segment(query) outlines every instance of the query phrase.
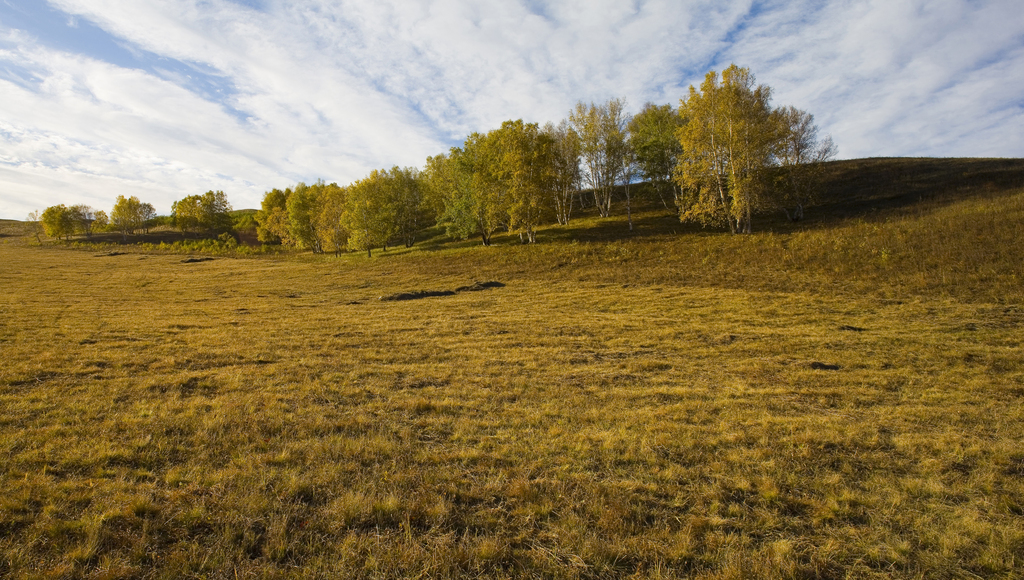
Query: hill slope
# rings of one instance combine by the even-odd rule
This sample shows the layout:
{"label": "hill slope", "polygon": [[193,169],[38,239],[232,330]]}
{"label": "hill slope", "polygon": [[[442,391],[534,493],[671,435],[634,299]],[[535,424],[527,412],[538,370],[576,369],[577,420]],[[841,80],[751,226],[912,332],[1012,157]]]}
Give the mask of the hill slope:
{"label": "hill slope", "polygon": [[[436,230],[416,248],[343,256],[205,257],[205,262],[138,246],[79,250],[0,236],[0,455],[0,576],[16,578],[182,577],[507,578],[825,578],[1016,577],[1024,554],[1024,453],[1023,257],[1024,197],[1017,161],[859,160],[832,164],[826,194],[799,224],[763,215],[761,232],[738,237],[682,225],[650,195],[643,196],[632,234],[621,216],[602,219],[584,212],[568,227],[546,227],[540,244],[525,246],[509,235],[491,247],[447,240]],[[384,302],[378,297],[421,291],[434,297]]]}

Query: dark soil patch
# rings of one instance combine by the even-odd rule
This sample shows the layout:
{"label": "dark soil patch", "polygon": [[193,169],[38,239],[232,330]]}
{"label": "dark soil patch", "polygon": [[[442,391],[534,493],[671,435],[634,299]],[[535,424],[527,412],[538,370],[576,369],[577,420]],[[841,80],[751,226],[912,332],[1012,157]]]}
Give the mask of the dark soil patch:
{"label": "dark soil patch", "polygon": [[431,297],[451,296],[461,292],[478,291],[494,288],[505,287],[504,283],[493,281],[486,282],[475,282],[470,285],[460,287],[454,290],[424,290],[398,293],[380,297],[379,301],[398,301],[413,300]]}

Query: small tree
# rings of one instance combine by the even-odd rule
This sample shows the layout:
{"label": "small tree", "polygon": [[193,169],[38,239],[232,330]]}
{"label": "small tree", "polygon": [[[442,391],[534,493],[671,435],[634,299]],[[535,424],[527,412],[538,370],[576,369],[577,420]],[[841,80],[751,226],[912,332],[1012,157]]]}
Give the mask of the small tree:
{"label": "small tree", "polygon": [[142,204],[136,196],[130,196],[129,198],[119,195],[111,212],[110,217],[110,221],[113,227],[118,231],[122,233],[123,240],[127,241],[128,235],[134,235],[142,226],[144,222]]}
{"label": "small tree", "polygon": [[552,174],[551,191],[556,220],[559,224],[564,225],[568,224],[572,215],[574,197],[579,193],[581,181],[580,161],[581,151],[581,144],[579,136],[566,120],[562,120],[557,126],[549,122],[544,126],[544,131],[551,143],[551,155],[550,159]]}
{"label": "small tree", "polygon": [[207,229],[217,231],[226,231],[231,229],[233,221],[231,215],[232,207],[227,198],[226,194],[220,190],[215,191],[211,190],[203,194],[201,199],[202,217],[203,224]]}
{"label": "small tree", "polygon": [[150,229],[156,224],[157,213],[154,206],[145,202],[140,205],[140,217],[142,221],[142,227],[147,235]]}
{"label": "small tree", "polygon": [[71,213],[75,226],[76,232],[82,233],[87,237],[91,237],[95,220],[96,210],[84,204],[78,204],[68,208]]}
{"label": "small tree", "polygon": [[818,140],[818,127],[814,124],[813,115],[791,106],[777,109],[776,116],[780,125],[780,132],[783,136],[778,154],[778,159],[782,169],[781,174],[782,208],[790,221],[797,221],[803,218],[805,205],[813,200],[822,176],[823,164],[836,156],[836,148],[830,135]]}
{"label": "small tree", "polygon": [[422,219],[424,203],[424,181],[418,170],[414,168],[401,168],[394,166],[388,173],[388,178],[392,183],[392,200],[394,204],[396,213],[395,217],[396,237],[407,247],[413,247],[415,240],[415,234],[419,230]]}
{"label": "small tree", "polygon": [[288,200],[292,193],[290,188],[283,191],[275,188],[265,193],[261,205],[261,209],[256,215],[258,240],[264,243],[292,245],[294,242],[291,237],[287,206]]}
{"label": "small tree", "polygon": [[29,225],[29,231],[36,237],[37,243],[41,243],[41,235],[43,232],[43,226],[41,220],[41,214],[37,209],[28,214],[27,218],[27,222]]}
{"label": "small tree", "polygon": [[373,170],[367,177],[354,183],[350,186],[346,200],[346,208],[342,218],[342,222],[349,235],[348,240],[348,248],[355,250],[365,250],[368,257],[372,257],[372,247],[386,247],[387,243],[397,232],[394,184],[386,171]]}
{"label": "small tree", "polygon": [[47,236],[57,239],[63,238],[68,239],[75,233],[77,224],[75,211],[62,204],[46,208],[40,217],[43,228]]}
{"label": "small tree", "polygon": [[670,104],[660,106],[647,102],[639,113],[633,116],[629,124],[629,144],[634,154],[640,175],[653,186],[666,209],[668,205],[663,194],[665,190],[672,189],[672,198],[676,200],[679,196],[672,180],[674,170],[682,151],[681,143],[676,134],[682,120]]}
{"label": "small tree", "polygon": [[764,85],[755,86],[753,76],[748,69],[732,65],[723,72],[720,81],[717,71],[709,71],[699,90],[690,85],[688,97],[682,101],[679,114],[686,121],[678,133],[683,150],[676,173],[681,187],[686,189],[687,197],[680,200],[681,210],[680,219],[696,221],[704,225],[726,223],[732,233],[751,233],[753,212],[773,205],[767,177],[779,144],[779,131],[770,106],[771,88]]}
{"label": "small tree", "polygon": [[319,192],[323,185],[323,181],[319,181],[313,186],[309,186],[302,182],[299,182],[287,200],[287,211],[290,235],[300,247],[308,248],[317,254],[324,252],[323,230],[318,225],[317,221],[321,212]]}
{"label": "small tree", "polygon": [[191,195],[176,201],[172,205],[172,218],[175,225],[183,234],[190,232],[197,236],[199,231],[203,226],[203,220],[202,197],[199,195]]}
{"label": "small tree", "polygon": [[109,218],[106,212],[100,210],[96,210],[94,216],[92,227],[93,231],[106,231],[109,226]]}
{"label": "small tree", "polygon": [[583,179],[591,187],[601,218],[610,216],[613,189],[621,174],[626,144],[626,119],[624,110],[625,102],[621,99],[613,99],[601,105],[578,103],[569,116],[569,122],[580,138],[583,163]]}

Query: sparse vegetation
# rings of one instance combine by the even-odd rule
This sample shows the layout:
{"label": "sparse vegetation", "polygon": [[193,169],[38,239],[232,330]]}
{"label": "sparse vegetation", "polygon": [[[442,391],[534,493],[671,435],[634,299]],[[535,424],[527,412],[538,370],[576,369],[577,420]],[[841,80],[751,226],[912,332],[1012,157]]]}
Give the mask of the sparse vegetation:
{"label": "sparse vegetation", "polygon": [[[16,578],[474,577],[614,578],[898,578],[1019,577],[1024,550],[1024,354],[1022,350],[1024,193],[1018,161],[859,160],[829,164],[830,192],[797,224],[764,216],[765,232],[733,237],[683,227],[650,190],[628,237],[623,217],[599,218],[592,207],[568,225],[542,228],[532,246],[498,234],[492,247],[450,242],[437,227],[422,244],[385,253],[192,260],[128,244],[109,252],[38,244],[26,223],[0,222],[0,321],[0,576]],[[381,296],[460,288],[485,280],[505,283],[481,290],[382,302]]]}

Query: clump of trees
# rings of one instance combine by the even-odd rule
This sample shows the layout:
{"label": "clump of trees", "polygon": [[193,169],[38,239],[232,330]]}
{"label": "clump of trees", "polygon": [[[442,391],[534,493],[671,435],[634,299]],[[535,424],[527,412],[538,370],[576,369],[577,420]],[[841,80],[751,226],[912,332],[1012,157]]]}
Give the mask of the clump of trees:
{"label": "clump of trees", "polygon": [[224,192],[211,190],[201,195],[191,195],[172,203],[172,220],[175,226],[185,233],[192,233],[197,236],[202,231],[225,231],[231,229],[234,223],[231,214],[232,208]]}
{"label": "clump of trees", "polygon": [[124,240],[146,227],[146,222],[156,217],[156,210],[151,204],[140,201],[136,196],[125,197],[119,194],[110,215],[110,228],[121,233]]}
{"label": "clump of trees", "polygon": [[677,133],[682,150],[676,169],[676,178],[684,193],[680,201],[681,219],[708,225],[727,225],[732,233],[751,233],[753,214],[760,211],[794,205],[793,212],[787,212],[791,219],[801,219],[804,205],[813,194],[815,177],[822,163],[834,157],[835,149],[830,136],[819,142],[812,115],[791,107],[771,108],[771,87],[757,84],[749,69],[732,65],[719,76],[716,71],[709,71],[699,89],[690,85],[688,98],[682,99],[679,114],[684,124]]}
{"label": "clump of trees", "polygon": [[90,237],[94,231],[103,231],[107,226],[109,221],[106,213],[86,205],[80,205],[66,206],[62,204],[46,208],[41,214],[34,212],[29,217],[30,221],[39,222],[47,236],[57,239],[68,239],[72,236],[81,234]]}

